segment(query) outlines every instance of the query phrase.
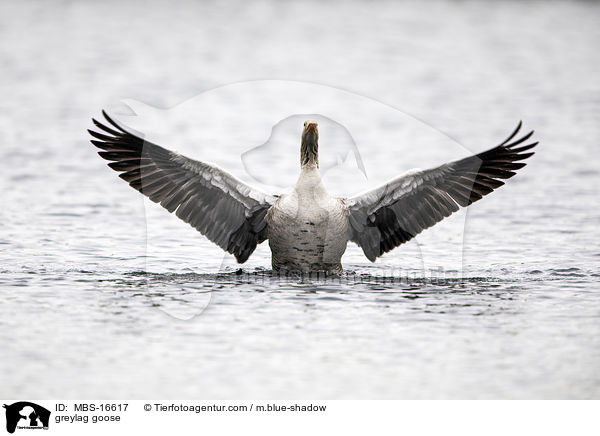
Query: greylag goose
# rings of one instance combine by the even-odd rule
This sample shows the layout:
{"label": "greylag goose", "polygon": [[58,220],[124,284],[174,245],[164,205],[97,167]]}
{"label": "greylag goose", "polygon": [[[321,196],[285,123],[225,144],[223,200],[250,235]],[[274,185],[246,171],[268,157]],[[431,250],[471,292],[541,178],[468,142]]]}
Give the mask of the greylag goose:
{"label": "greylag goose", "polygon": [[244,263],[259,244],[268,239],[272,255],[272,265],[275,270],[303,272],[324,272],[338,274],[342,272],[341,258],[349,241],[356,243],[370,261],[408,241],[462,207],[466,207],[504,184],[502,180],[515,176],[515,171],[527,165],[523,161],[535,153],[527,151],[536,146],[537,142],[519,146],[531,138],[533,131],[517,139],[522,123],[500,144],[486,151],[427,170],[406,173],[377,188],[350,198],[336,198],[329,195],[322,181],[319,171],[317,122],[305,121],[301,138],[300,159],[300,175],[292,192],[284,195],[270,195],[248,185],[217,166],[188,158],[145,140],[125,129],[102,112],[109,126],[92,119],[99,131],[88,130],[94,138],[91,142],[100,149],[99,155],[132,187],[191,225],[215,244],[234,256],[239,263]]}

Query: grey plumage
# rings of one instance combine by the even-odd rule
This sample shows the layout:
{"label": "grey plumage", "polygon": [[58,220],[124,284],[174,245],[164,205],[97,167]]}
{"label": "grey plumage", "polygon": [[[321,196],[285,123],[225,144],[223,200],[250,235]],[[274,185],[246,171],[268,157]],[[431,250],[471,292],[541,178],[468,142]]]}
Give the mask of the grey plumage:
{"label": "grey plumage", "polygon": [[414,237],[423,230],[430,227],[459,209],[459,206],[466,207],[504,184],[500,179],[507,179],[515,175],[515,171],[525,166],[523,161],[535,153],[526,151],[536,146],[538,142],[519,147],[517,146],[532,137],[533,131],[510,143],[523,125],[520,121],[513,133],[501,144],[485,152],[439,166],[429,170],[407,173],[374,190],[347,200],[352,233],[349,240],[357,243],[371,261]]}
{"label": "grey plumage", "polygon": [[94,124],[104,133],[88,130],[95,139],[91,142],[103,151],[98,154],[105,159],[112,161],[108,166],[122,174],[118,175],[135,189],[191,225],[221,248],[234,255],[240,264],[245,262],[258,244],[267,238],[265,215],[277,197],[259,192],[216,166],[193,160],[163,148],[132,134],[121,127],[104,112],[105,119],[115,128],[111,128],[93,119]]}
{"label": "grey plumage", "polygon": [[259,244],[269,238],[273,268],[303,271],[323,270],[338,273],[342,272],[341,259],[348,241],[356,242],[371,261],[412,238],[462,207],[468,206],[499,187],[525,165],[522,161],[534,154],[530,151],[538,142],[520,146],[532,136],[533,132],[514,140],[522,125],[521,121],[506,141],[488,151],[423,171],[409,172],[376,189],[348,199],[333,198],[326,191],[318,171],[318,124],[309,121],[305,123],[301,145],[301,173],[293,192],[282,196],[269,195],[249,186],[216,166],[190,159],[145,140],[123,129],[103,111],[109,126],[93,120],[101,132],[89,130],[94,145],[102,150],[99,155],[110,162],[109,166],[134,188],[191,225],[217,245],[235,256],[238,262],[244,263]]}

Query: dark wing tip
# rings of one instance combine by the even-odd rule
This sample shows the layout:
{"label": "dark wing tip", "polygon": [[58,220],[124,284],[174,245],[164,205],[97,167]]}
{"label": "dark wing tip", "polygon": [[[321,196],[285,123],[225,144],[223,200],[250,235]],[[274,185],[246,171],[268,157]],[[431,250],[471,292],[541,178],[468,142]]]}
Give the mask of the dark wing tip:
{"label": "dark wing tip", "polygon": [[105,132],[117,137],[123,136],[123,133],[120,132],[122,131],[118,131],[114,130],[102,123],[93,118],[92,119],[94,125]]}
{"label": "dark wing tip", "polygon": [[109,123],[120,131],[126,134],[129,133],[125,130],[114,121],[107,113],[103,108],[102,113],[105,118]]}
{"label": "dark wing tip", "polygon": [[531,137],[534,133],[534,131],[533,130],[528,133],[520,138],[508,144],[504,144],[503,147],[510,149],[526,141],[531,138]]}
{"label": "dark wing tip", "polygon": [[522,120],[520,120],[517,126],[513,132],[500,144],[498,145],[502,146],[506,144],[516,136],[516,135],[520,130],[522,126]]}
{"label": "dark wing tip", "polygon": [[516,148],[511,148],[511,152],[514,153],[521,153],[535,147],[535,146],[539,144],[539,141],[537,141],[530,144]]}

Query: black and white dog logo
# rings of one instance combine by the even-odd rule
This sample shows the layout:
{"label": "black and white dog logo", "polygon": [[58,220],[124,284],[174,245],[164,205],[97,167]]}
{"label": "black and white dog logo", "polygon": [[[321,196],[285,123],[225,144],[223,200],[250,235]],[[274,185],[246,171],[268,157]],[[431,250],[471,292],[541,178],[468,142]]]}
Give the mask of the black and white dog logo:
{"label": "black and white dog logo", "polygon": [[9,433],[14,433],[15,429],[48,429],[50,416],[51,412],[45,408],[34,403],[23,401],[3,406],[6,410],[6,428]]}

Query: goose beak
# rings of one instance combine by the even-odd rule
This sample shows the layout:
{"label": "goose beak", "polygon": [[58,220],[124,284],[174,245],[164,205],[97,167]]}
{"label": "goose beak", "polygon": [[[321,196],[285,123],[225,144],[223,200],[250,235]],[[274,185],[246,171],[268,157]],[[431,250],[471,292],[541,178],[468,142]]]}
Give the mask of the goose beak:
{"label": "goose beak", "polygon": [[317,132],[317,123],[313,121],[307,121],[305,124],[305,131],[308,132]]}

